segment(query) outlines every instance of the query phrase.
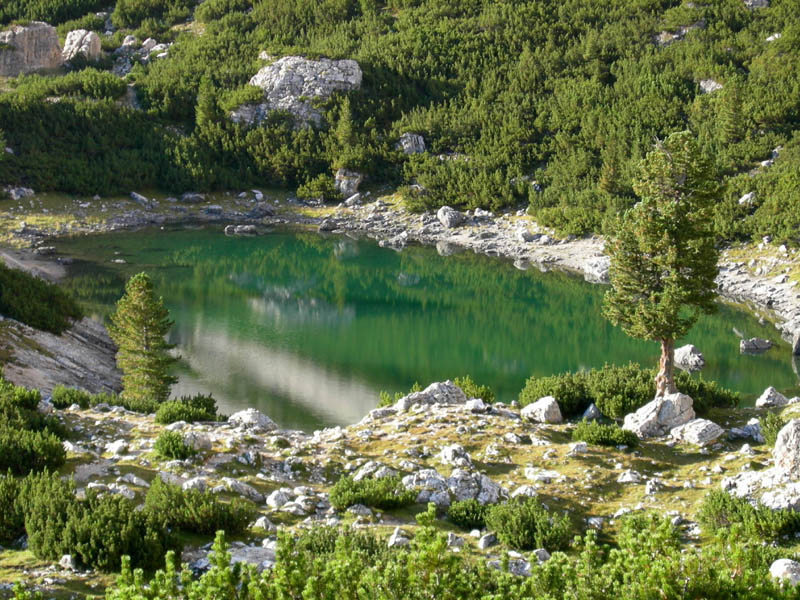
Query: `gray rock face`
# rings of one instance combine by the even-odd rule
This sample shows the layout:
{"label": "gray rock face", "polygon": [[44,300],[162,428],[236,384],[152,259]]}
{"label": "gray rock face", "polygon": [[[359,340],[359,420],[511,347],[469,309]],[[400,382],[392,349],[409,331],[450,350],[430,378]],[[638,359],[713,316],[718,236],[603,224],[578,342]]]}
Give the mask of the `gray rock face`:
{"label": "gray rock face", "polygon": [[440,460],[445,464],[461,467],[468,467],[472,466],[472,462],[470,456],[460,444],[453,444],[443,447],[439,455]]}
{"label": "gray rock face", "polygon": [[35,21],[23,26],[16,25],[7,30],[0,32],[0,77],[15,77],[19,75],[41,70],[57,69],[62,63],[61,49],[58,40],[56,29],[46,23]]}
{"label": "gray rock face", "polygon": [[705,360],[703,355],[693,344],[687,344],[675,350],[674,357],[676,365],[690,371],[701,370],[705,364]]}
{"label": "gray rock face", "polygon": [[424,139],[421,135],[407,132],[401,135],[396,148],[407,154],[425,153],[426,149]]}
{"label": "gray rock face", "polygon": [[602,416],[599,410],[593,402],[584,412],[581,418],[586,421],[592,421],[599,420]]}
{"label": "gray rock face", "polygon": [[232,543],[229,549],[231,557],[231,565],[238,563],[244,563],[254,565],[257,572],[261,572],[267,569],[271,569],[275,562],[275,553],[273,549],[259,546],[249,546],[245,545],[240,542]]}
{"label": "gray rock face", "polygon": [[721,84],[712,79],[704,79],[699,82],[699,86],[702,93],[711,93],[718,90],[722,89],[723,87]]}
{"label": "gray rock face", "polygon": [[780,559],[773,562],[770,567],[769,572],[771,577],[791,586],[796,586],[800,581],[800,563],[789,559]]}
{"label": "gray rock face", "polygon": [[598,256],[587,259],[583,264],[584,278],[590,282],[595,282],[604,283],[609,281],[610,258],[606,256]]}
{"label": "gray rock face", "polygon": [[624,420],[623,429],[634,432],[640,438],[658,437],[666,435],[669,431],[695,418],[692,397],[679,393],[655,399],[633,413],[626,415]]}
{"label": "gray rock face", "polygon": [[447,485],[453,496],[453,500],[460,501],[471,499],[476,499],[481,505],[498,503],[501,493],[501,488],[487,476],[479,473],[468,471],[464,469],[455,469],[447,480]]}
{"label": "gray rock face", "polygon": [[452,228],[457,226],[463,222],[464,218],[463,214],[456,210],[448,206],[442,206],[437,213],[437,218],[442,225],[447,228]]}
{"label": "gray rock face", "polygon": [[563,422],[563,418],[557,402],[555,398],[551,396],[546,396],[539,399],[535,402],[524,407],[521,412],[522,417],[538,423],[543,423],[554,424]]}
{"label": "gray rock face", "polygon": [[264,119],[268,112],[275,110],[285,110],[291,113],[299,125],[304,126],[311,124],[319,125],[323,119],[321,113],[311,105],[310,99],[326,99],[337,91],[346,91],[359,89],[362,81],[362,72],[357,62],[353,60],[332,60],[328,59],[310,60],[297,56],[288,56],[277,60],[271,64],[262,68],[250,81],[250,85],[261,88],[265,94],[264,103],[244,105],[231,112],[230,116],[233,121],[254,124]]}
{"label": "gray rock face", "polygon": [[349,198],[356,194],[359,186],[363,180],[363,175],[359,173],[341,168],[337,170],[335,175],[334,190],[344,198]]}
{"label": "gray rock face", "polygon": [[59,562],[59,566],[63,569],[71,571],[77,570],[76,562],[73,556],[69,554],[65,554],[60,558]]}
{"label": "gray rock face", "polygon": [[740,340],[740,352],[753,354],[763,352],[771,348],[773,344],[771,341],[758,338],[751,338],[746,340],[744,339]]}
{"label": "gray rock face", "polygon": [[64,47],[62,51],[62,57],[65,62],[80,56],[87,60],[96,60],[102,56],[101,42],[99,36],[93,31],[89,31],[82,29],[70,31],[66,37]]}
{"label": "gray rock face", "polygon": [[20,187],[14,187],[10,186],[5,188],[5,190],[11,200],[15,200],[16,201],[25,198],[34,196],[35,194],[34,190],[30,188]]}
{"label": "gray rock face", "polygon": [[675,440],[693,444],[702,447],[711,443],[724,434],[724,430],[717,424],[707,419],[694,419],[684,424],[671,430],[671,435]]}
{"label": "gray rock face", "polygon": [[448,486],[448,482],[434,469],[422,469],[414,473],[404,477],[401,484],[408,490],[418,490],[417,502],[424,504],[428,502],[434,502],[438,508],[447,507],[450,505],[450,498]]}
{"label": "gray rock face", "polygon": [[773,456],[776,468],[786,475],[793,478],[800,477],[800,419],[793,419],[782,428],[778,434],[773,452]]}
{"label": "gray rock face", "polygon": [[785,406],[788,402],[785,396],[778,392],[775,388],[770,386],[766,389],[756,401],[755,406],[756,408],[775,407]]}
{"label": "gray rock face", "polygon": [[452,405],[465,404],[467,400],[466,396],[460,388],[448,380],[444,382],[437,382],[430,385],[422,391],[412,393],[398,400],[394,406],[395,412],[405,412],[415,404],[428,405],[443,404]]}

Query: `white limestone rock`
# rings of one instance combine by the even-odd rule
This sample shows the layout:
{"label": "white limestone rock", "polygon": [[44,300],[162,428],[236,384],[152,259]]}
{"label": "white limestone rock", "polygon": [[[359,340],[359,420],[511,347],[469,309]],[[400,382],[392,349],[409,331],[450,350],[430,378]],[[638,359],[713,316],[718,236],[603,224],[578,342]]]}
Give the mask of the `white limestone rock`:
{"label": "white limestone rock", "polygon": [[461,224],[464,220],[464,215],[460,212],[448,206],[441,206],[437,212],[437,218],[442,225],[447,228],[453,228]]}
{"label": "white limestone rock", "polygon": [[228,423],[238,426],[242,426],[246,428],[259,429],[267,431],[272,431],[278,429],[277,424],[268,417],[256,409],[251,408],[235,413],[228,418]]}
{"label": "white limestone rock", "polygon": [[624,420],[623,429],[634,432],[640,438],[662,437],[674,428],[684,424],[695,418],[692,398],[682,393],[676,393],[653,400],[636,411],[625,416]]}
{"label": "white limestone rock", "polygon": [[412,393],[398,400],[393,407],[397,413],[407,412],[409,408],[415,404],[431,406],[440,404],[445,405],[461,405],[467,402],[466,396],[461,388],[457,386],[451,381],[433,383],[423,390],[419,392]]}
{"label": "white limestone rock", "polygon": [[423,136],[413,133],[405,132],[407,133],[402,134],[397,144],[397,149],[402,151],[405,154],[410,154],[423,153],[427,150]]}
{"label": "white limestone rock", "polygon": [[800,563],[790,559],[779,559],[772,563],[769,570],[770,576],[774,579],[780,580],[784,584],[791,586],[796,586],[800,581]]}
{"label": "white limestone rock", "polygon": [[77,29],[69,32],[66,37],[64,47],[62,51],[62,57],[65,62],[72,60],[79,56],[87,60],[92,61],[99,59],[102,55],[101,41],[98,35],[93,31],[89,31],[82,29]]}
{"label": "white limestone rock", "polygon": [[756,408],[777,407],[785,406],[788,402],[787,398],[775,389],[775,388],[771,386],[766,389],[756,401],[755,406]]}
{"label": "white limestone rock", "polygon": [[469,455],[461,445],[457,444],[452,444],[442,448],[439,454],[439,457],[442,463],[458,467],[472,467],[472,461]]}
{"label": "white limestone rock", "polygon": [[773,456],[776,468],[786,475],[792,478],[796,478],[800,477],[800,419],[792,419],[782,428],[778,434],[773,451]]}
{"label": "white limestone rock", "polygon": [[261,503],[264,502],[264,496],[250,485],[233,478],[226,477],[222,479],[222,483],[232,492],[239,495],[247,498],[257,503]]}
{"label": "white limestone rock", "polygon": [[724,434],[724,430],[718,425],[710,420],[697,418],[671,430],[670,435],[677,441],[688,443],[703,447],[708,445]]}
{"label": "white limestone rock", "polygon": [[675,350],[674,355],[675,364],[680,367],[690,371],[694,371],[702,369],[705,364],[705,360],[703,355],[693,344],[687,344]]}
{"label": "white limestone rock", "polygon": [[563,422],[563,418],[560,409],[556,400],[553,396],[545,396],[532,403],[525,406],[521,412],[521,416],[526,419],[539,423],[555,424]]}
{"label": "white limestone rock", "polygon": [[335,173],[334,188],[335,192],[339,193],[345,199],[350,198],[358,192],[358,188],[363,180],[363,175],[360,173],[341,168]]}

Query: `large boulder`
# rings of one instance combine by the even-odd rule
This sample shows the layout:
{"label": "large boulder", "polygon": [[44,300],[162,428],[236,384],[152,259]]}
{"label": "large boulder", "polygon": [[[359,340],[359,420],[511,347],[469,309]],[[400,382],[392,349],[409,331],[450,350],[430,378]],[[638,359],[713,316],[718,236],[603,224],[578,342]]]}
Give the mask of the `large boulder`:
{"label": "large boulder", "polygon": [[771,577],[791,586],[796,586],[800,581],[800,563],[790,559],[780,559],[773,562],[770,567],[769,572]]}
{"label": "large boulder", "polygon": [[270,431],[278,429],[278,425],[267,416],[255,409],[251,408],[233,414],[228,418],[228,423],[239,426]]}
{"label": "large boulder", "polygon": [[89,31],[82,29],[70,31],[66,37],[64,47],[62,51],[62,57],[65,62],[70,61],[79,56],[87,60],[91,61],[99,59],[102,55],[101,42],[99,36],[93,31]]}
{"label": "large boulder", "polygon": [[773,456],[776,468],[786,475],[792,478],[800,477],[800,419],[792,419],[779,431],[773,451]]}
{"label": "large boulder", "polygon": [[409,132],[402,134],[397,144],[397,149],[402,151],[403,153],[408,154],[424,153],[426,150],[424,139],[421,135]]}
{"label": "large boulder", "polygon": [[771,386],[766,389],[756,401],[755,408],[778,407],[785,406],[788,402],[787,398],[775,389],[775,388]]}
{"label": "large boulder", "polygon": [[691,371],[699,370],[702,369],[705,364],[705,358],[695,346],[691,344],[687,344],[675,350],[674,355],[675,364],[681,368]]}
{"label": "large boulder", "polygon": [[633,413],[626,415],[624,420],[623,429],[634,432],[639,438],[661,437],[670,432],[673,428],[681,426],[695,418],[692,398],[682,393],[677,393],[654,399]]}
{"label": "large boulder", "polygon": [[462,223],[464,219],[464,215],[458,211],[448,206],[442,206],[437,213],[437,218],[444,227],[449,228],[455,227]]}
{"label": "large boulder", "polygon": [[363,175],[357,172],[339,168],[335,174],[334,189],[337,192],[344,198],[349,198],[356,194],[359,186],[363,180]]}
{"label": "large boulder", "polygon": [[520,413],[522,417],[535,422],[540,423],[556,424],[563,422],[563,418],[560,409],[556,400],[553,396],[545,396],[532,403],[525,406]]}
{"label": "large boulder", "polygon": [[46,23],[35,21],[23,26],[17,24],[0,33],[0,77],[15,77],[19,75],[41,70],[48,70],[58,68],[63,62],[56,29]]}
{"label": "large boulder", "polygon": [[329,98],[334,92],[360,89],[363,73],[355,60],[332,60],[324,58],[312,60],[297,56],[286,56],[275,61],[259,70],[251,79],[249,84],[261,88],[264,92],[264,102],[257,104],[249,104],[241,106],[230,113],[230,117],[234,122],[257,123],[264,119],[271,110],[285,110],[292,114],[299,125],[321,124],[322,114],[311,105],[311,100]]}
{"label": "large boulder", "polygon": [[673,428],[670,433],[675,440],[693,444],[702,447],[711,443],[724,434],[724,430],[718,424],[706,419],[693,419],[683,425]]}
{"label": "large boulder", "polygon": [[437,507],[444,508],[450,506],[450,497],[448,483],[435,469],[422,469],[412,474],[402,478],[402,485],[408,490],[416,490],[418,493],[416,501],[422,504],[433,502]]}
{"label": "large boulder", "polygon": [[449,405],[458,405],[467,403],[467,398],[462,389],[452,382],[448,380],[444,382],[437,382],[430,385],[422,391],[412,393],[400,399],[395,403],[394,408],[397,412],[406,412],[413,404],[430,405],[440,404]]}
{"label": "large boulder", "polygon": [[461,501],[469,499],[476,499],[481,505],[489,504],[493,504],[499,501],[502,491],[499,485],[494,482],[488,476],[476,472],[463,469],[455,469],[447,479],[447,485],[452,495],[454,501]]}

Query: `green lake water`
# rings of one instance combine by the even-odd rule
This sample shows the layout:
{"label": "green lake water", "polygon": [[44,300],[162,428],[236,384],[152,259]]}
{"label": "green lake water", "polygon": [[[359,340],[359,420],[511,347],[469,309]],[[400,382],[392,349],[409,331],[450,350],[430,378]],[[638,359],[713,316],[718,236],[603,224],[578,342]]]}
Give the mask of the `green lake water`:
{"label": "green lake water", "polygon": [[[140,270],[150,273],[175,322],[170,338],[182,355],[174,395],[211,391],[225,413],[254,406],[285,427],[311,430],[324,426],[357,422],[377,403],[379,391],[406,391],[416,381],[422,384],[468,374],[481,383],[488,383],[503,402],[515,399],[527,377],[636,361],[655,366],[658,352],[656,344],[632,340],[601,317],[603,288],[559,272],[519,271],[507,262],[465,252],[442,258],[433,248],[409,247],[400,253],[346,237],[280,231],[257,237],[227,237],[218,229],[143,230],[60,240],[58,251],[75,259],[67,283],[99,319],[107,315],[122,292],[126,278]],[[737,333],[780,341],[774,326],[763,326],[746,313],[722,304],[717,314],[702,318],[687,336],[707,357],[703,376],[738,391],[750,400],[770,385],[795,394],[799,380],[786,343],[758,356],[739,355]]]}

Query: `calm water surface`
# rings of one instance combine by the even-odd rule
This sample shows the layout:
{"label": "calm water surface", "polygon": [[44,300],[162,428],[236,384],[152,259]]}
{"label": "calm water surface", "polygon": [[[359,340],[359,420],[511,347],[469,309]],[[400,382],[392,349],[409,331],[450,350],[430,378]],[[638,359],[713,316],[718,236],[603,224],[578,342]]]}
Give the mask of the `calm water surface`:
{"label": "calm water surface", "polygon": [[[380,390],[405,391],[416,381],[424,384],[469,373],[476,381],[490,384],[501,401],[515,399],[527,377],[633,361],[656,365],[657,345],[630,339],[600,316],[604,288],[565,274],[518,270],[507,263],[466,252],[444,258],[431,248],[411,247],[398,254],[368,241],[309,233],[277,232],[257,237],[227,237],[218,229],[192,230],[147,230],[77,238],[60,243],[60,251],[75,258],[68,283],[100,319],[109,314],[128,276],[143,270],[151,275],[175,322],[171,337],[182,356],[174,395],[211,391],[225,413],[254,406],[284,426],[311,430],[323,426],[354,423],[376,404]],[[702,350],[708,362],[702,374],[751,398],[769,385],[795,392],[798,378],[786,343],[760,356],[740,356],[737,333],[779,340],[776,330],[737,310],[722,305],[717,315],[702,318],[686,338]]]}

